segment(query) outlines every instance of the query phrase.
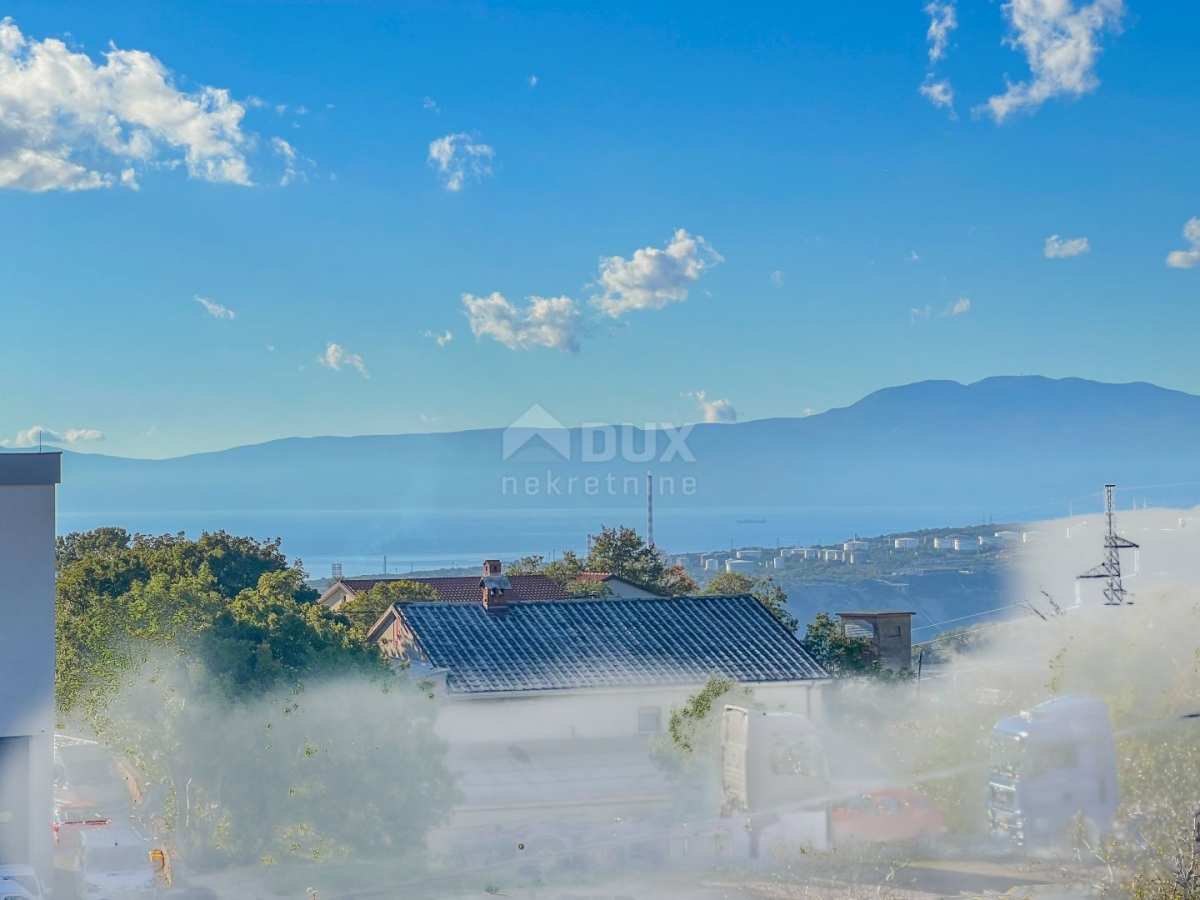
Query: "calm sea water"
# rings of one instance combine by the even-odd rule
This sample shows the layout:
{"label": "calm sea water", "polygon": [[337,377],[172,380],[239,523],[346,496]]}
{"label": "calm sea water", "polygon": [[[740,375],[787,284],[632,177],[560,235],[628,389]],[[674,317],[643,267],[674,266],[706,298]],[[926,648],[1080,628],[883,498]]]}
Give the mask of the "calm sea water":
{"label": "calm sea water", "polygon": [[[193,537],[204,530],[221,530],[261,538],[282,537],[284,552],[302,559],[311,576],[328,576],[331,563],[342,563],[346,575],[381,572],[385,553],[389,572],[458,566],[476,567],[485,558],[496,557],[507,560],[532,553],[552,557],[566,549],[585,551],[589,534],[598,532],[601,526],[628,525],[645,534],[645,509],[628,507],[579,510],[524,511],[502,510],[377,510],[222,512],[59,514],[60,533],[114,524],[135,532],[162,534],[182,531]],[[976,507],[847,507],[831,508],[793,507],[769,509],[655,509],[655,541],[667,554],[750,546],[770,547],[838,542],[853,537],[983,522],[987,513]]]}

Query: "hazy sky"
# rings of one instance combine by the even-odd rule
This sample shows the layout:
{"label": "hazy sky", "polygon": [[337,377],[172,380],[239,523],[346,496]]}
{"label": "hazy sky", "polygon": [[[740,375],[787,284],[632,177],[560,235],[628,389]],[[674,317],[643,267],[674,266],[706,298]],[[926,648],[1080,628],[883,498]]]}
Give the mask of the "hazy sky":
{"label": "hazy sky", "polygon": [[537,402],[565,422],[742,420],[843,406],[884,385],[1026,373],[1154,383],[1199,393],[1200,267],[1200,193],[1196,163],[1200,132],[1199,12],[1189,4],[1066,0],[742,4],[697,2],[616,4],[480,3],[94,3],[9,2],[0,36],[0,335],[0,438],[15,446],[41,424],[73,449],[142,456],[172,455],[292,435],[376,433],[505,425]]}

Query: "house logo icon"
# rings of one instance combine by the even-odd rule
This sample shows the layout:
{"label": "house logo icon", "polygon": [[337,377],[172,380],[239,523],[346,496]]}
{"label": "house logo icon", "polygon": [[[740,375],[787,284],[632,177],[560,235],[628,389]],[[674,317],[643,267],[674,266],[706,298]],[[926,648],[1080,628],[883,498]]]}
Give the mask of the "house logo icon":
{"label": "house logo icon", "polygon": [[550,413],[538,404],[534,404],[502,432],[502,457],[503,461],[548,462],[571,461],[571,442],[570,431]]}

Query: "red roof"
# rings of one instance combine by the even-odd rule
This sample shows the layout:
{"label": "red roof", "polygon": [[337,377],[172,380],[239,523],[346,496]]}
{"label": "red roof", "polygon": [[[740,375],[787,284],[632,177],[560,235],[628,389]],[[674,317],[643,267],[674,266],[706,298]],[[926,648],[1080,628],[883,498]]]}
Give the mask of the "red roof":
{"label": "red roof", "polygon": [[[482,594],[480,585],[481,575],[452,577],[418,577],[401,579],[391,578],[343,579],[341,583],[357,594],[367,591],[377,583],[398,580],[405,580],[432,586],[437,593],[439,601],[452,602],[481,602]],[[570,595],[556,582],[542,574],[506,576],[513,587],[505,595],[508,602],[534,602],[570,599]]]}
{"label": "red roof", "polygon": [[599,572],[585,572],[578,575],[578,580],[582,581],[597,582],[604,582],[614,577],[612,574]]}

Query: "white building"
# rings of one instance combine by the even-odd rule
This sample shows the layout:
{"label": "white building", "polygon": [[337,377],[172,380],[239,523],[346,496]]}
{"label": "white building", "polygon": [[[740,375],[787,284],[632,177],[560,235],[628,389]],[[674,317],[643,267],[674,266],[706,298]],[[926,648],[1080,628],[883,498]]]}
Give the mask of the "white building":
{"label": "white building", "polygon": [[27,864],[35,866],[45,881],[53,881],[52,838],[55,629],[55,486],[60,482],[61,455],[57,453],[0,453],[0,571],[5,589],[0,595],[0,760],[0,864]]}
{"label": "white building", "polygon": [[545,813],[605,821],[650,811],[669,802],[673,791],[652,757],[653,740],[666,729],[671,708],[682,706],[715,672],[753,687],[754,701],[821,720],[821,690],[829,675],[807,654],[800,642],[754,599],[746,596],[506,603],[503,594],[472,603],[399,603],[389,609],[369,633],[386,657],[409,664],[411,676],[432,679],[440,702],[435,732],[449,744],[449,764],[459,775],[463,799],[453,812],[449,830],[488,827]]}

